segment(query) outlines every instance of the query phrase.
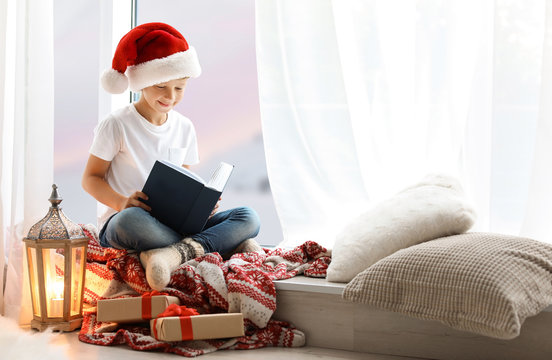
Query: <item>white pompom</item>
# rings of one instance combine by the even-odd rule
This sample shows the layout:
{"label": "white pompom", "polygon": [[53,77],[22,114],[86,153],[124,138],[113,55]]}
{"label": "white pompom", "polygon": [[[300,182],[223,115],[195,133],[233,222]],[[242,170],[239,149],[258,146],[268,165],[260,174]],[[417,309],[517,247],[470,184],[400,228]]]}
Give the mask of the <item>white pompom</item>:
{"label": "white pompom", "polygon": [[108,92],[114,94],[120,94],[124,92],[128,87],[128,79],[125,74],[119,72],[111,68],[104,71],[101,77],[101,83],[104,89]]}

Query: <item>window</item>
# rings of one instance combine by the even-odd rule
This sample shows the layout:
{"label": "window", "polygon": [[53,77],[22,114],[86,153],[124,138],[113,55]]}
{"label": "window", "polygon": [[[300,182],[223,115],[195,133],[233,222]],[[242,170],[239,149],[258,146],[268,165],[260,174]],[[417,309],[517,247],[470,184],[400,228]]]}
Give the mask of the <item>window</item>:
{"label": "window", "polygon": [[[192,169],[207,178],[221,160],[237,166],[224,194],[221,209],[244,205],[250,206],[259,212],[262,224],[258,240],[262,245],[275,245],[281,241],[282,234],[269,186],[265,162],[258,99],[255,54],[254,1],[237,2],[208,0],[199,2],[165,1],[141,1],[137,3],[136,12],[137,24],[155,21],[166,22],[179,30],[198,53],[203,72],[200,77],[189,81],[184,99],[176,110],[193,120],[198,135],[201,163]],[[121,6],[121,2],[87,0],[78,2],[55,0],[55,118],[55,180],[64,199],[64,211],[74,221],[80,223],[96,223],[96,201],[81,189],[80,180],[88,155],[88,150],[93,137],[93,127],[113,108],[129,100],[128,95],[113,97],[106,102],[108,95],[99,88],[99,77],[104,68],[110,65],[113,53],[112,44],[108,44],[112,31],[117,33],[116,25],[130,23],[130,1],[123,3],[124,10],[113,7]],[[117,43],[121,36],[114,35]],[[120,16],[119,11],[129,11]]]}

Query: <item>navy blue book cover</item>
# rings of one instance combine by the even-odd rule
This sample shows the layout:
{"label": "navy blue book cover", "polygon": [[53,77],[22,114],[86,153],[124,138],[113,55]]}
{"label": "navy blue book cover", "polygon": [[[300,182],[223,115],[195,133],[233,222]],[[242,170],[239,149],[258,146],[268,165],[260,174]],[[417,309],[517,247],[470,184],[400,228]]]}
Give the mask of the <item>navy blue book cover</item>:
{"label": "navy blue book cover", "polygon": [[151,207],[151,214],[161,222],[184,236],[201,232],[220,197],[233,168],[231,164],[222,163],[213,174],[212,178],[206,183],[199,176],[184,168],[165,161],[156,161],[142,190],[150,198],[145,203]]}

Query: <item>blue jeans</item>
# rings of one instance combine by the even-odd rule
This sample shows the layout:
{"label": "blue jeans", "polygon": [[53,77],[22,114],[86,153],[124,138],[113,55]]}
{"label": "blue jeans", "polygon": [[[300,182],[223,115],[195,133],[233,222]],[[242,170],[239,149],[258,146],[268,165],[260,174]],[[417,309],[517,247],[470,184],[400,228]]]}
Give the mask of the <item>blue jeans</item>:
{"label": "blue jeans", "polygon": [[[169,246],[182,240],[183,236],[160,222],[144,209],[136,207],[132,207],[123,210],[112,216],[103,227],[99,235],[101,246],[140,251]],[[232,251],[244,240],[255,237],[258,233],[260,228],[260,221],[256,212],[248,207],[240,207],[216,213],[208,220],[202,232],[195,234],[188,235],[203,246],[206,252],[217,252],[221,254],[226,254]]]}

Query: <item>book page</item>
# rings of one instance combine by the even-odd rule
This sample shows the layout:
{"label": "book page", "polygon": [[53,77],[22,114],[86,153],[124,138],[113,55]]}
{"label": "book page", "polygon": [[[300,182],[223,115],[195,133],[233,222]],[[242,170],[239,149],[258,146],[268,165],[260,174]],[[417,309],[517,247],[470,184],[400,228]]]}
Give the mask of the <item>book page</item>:
{"label": "book page", "polygon": [[162,160],[160,162],[190,177],[202,183],[203,184],[205,184],[205,180],[204,180],[197,174],[188,169],[181,166],[176,165],[168,161]]}
{"label": "book page", "polygon": [[234,166],[227,163],[221,162],[217,168],[213,173],[209,181],[206,186],[215,190],[222,192],[233,170]]}

